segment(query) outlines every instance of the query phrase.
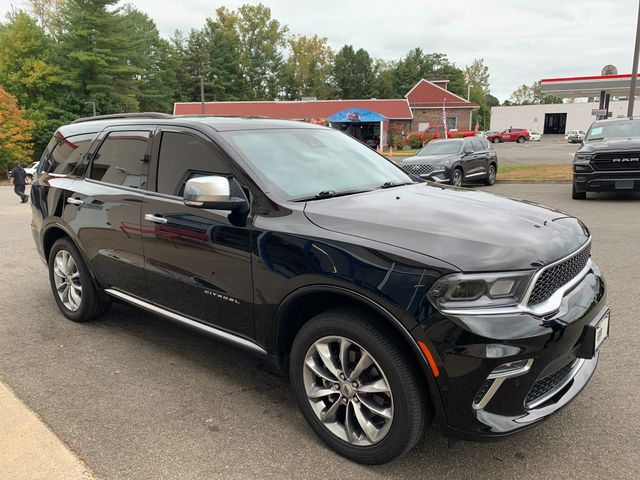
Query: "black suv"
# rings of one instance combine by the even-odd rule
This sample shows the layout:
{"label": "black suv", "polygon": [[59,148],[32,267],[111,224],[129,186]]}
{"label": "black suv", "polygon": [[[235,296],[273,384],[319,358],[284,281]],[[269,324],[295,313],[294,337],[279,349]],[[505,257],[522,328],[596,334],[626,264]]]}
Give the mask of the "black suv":
{"label": "black suv", "polygon": [[583,389],[595,371],[600,346],[609,333],[604,281],[591,256],[591,234],[579,220],[557,211],[480,192],[412,180],[402,169],[364,145],[335,130],[303,123],[262,119],[151,116],[96,118],[60,127],[48,145],[31,192],[34,240],[48,267],[53,296],[63,314],[75,322],[89,321],[105,313],[112,300],[124,301],[250,351],[289,375],[298,404],[314,432],[339,453],[360,463],[386,463],[417,443],[434,416],[448,438],[476,440],[495,439],[531,427],[563,407]]}
{"label": "black suv", "polygon": [[485,138],[473,137],[466,138],[433,140],[416,153],[416,155],[402,160],[401,167],[408,173],[430,181],[450,183],[455,186],[462,186],[463,182],[482,181],[487,185],[491,185],[495,183],[498,164],[497,155]]}
{"label": "black suv", "polygon": [[588,192],[602,192],[640,190],[640,119],[623,118],[596,121],[591,126],[585,137],[583,144],[574,156],[572,199],[585,199]]}

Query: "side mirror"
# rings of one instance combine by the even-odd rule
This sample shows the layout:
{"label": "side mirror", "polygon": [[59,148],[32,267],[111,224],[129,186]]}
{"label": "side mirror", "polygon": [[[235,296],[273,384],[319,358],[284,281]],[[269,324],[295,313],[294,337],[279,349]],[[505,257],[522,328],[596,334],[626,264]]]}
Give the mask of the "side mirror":
{"label": "side mirror", "polygon": [[468,145],[466,146],[465,146],[463,151],[465,155],[471,154],[475,153],[474,152],[473,148],[469,145]]}
{"label": "side mirror", "polygon": [[224,176],[204,176],[190,179],[185,185],[183,199],[185,205],[200,208],[235,211],[242,210],[247,208],[247,202],[245,198],[232,195],[231,180]]}

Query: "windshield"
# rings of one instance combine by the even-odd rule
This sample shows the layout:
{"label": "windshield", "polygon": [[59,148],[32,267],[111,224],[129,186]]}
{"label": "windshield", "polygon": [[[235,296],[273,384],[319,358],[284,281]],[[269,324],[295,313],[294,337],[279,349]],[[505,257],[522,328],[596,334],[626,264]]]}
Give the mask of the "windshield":
{"label": "windshield", "polygon": [[291,200],[313,197],[328,192],[339,193],[371,190],[376,188],[414,182],[398,167],[347,135],[331,129],[319,129],[302,128],[288,129],[233,131],[224,133],[225,137],[253,167],[256,172],[270,187]]}
{"label": "windshield", "polygon": [[436,155],[447,154],[454,154],[459,152],[462,145],[462,141],[437,141],[435,142],[431,142],[428,144],[417,153],[418,156]]}
{"label": "windshield", "polygon": [[597,140],[605,138],[623,138],[640,137],[640,121],[629,121],[625,122],[604,124],[596,124],[591,127],[587,136],[587,140]]}

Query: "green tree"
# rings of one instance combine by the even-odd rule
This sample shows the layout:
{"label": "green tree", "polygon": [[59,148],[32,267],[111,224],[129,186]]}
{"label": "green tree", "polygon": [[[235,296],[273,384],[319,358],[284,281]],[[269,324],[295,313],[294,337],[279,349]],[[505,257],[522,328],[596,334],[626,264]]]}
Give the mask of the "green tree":
{"label": "green tree", "polygon": [[338,98],[346,99],[369,98],[373,95],[374,87],[373,61],[367,52],[363,48],[355,51],[351,45],[344,45],[336,55],[333,68],[333,75],[335,84],[336,94]]}
{"label": "green tree", "polygon": [[540,90],[540,82],[535,82],[530,86],[523,84],[513,91],[509,99],[505,101],[504,105],[518,105],[541,104],[547,104],[562,103],[562,99],[553,95],[546,94]]}
{"label": "green tree", "polygon": [[33,16],[46,33],[54,37],[58,36],[61,32],[62,25],[61,20],[61,16],[62,8],[67,0],[28,0],[28,3]]}
{"label": "green tree", "polygon": [[287,27],[271,17],[271,10],[263,4],[251,5],[245,4],[237,9],[237,27],[241,48],[240,57],[243,74],[249,88],[248,92],[250,99],[261,100],[271,100],[276,98],[281,94],[284,62],[282,53],[285,46],[285,36],[288,31]]}
{"label": "green tree", "polygon": [[290,51],[285,66],[285,94],[288,99],[298,99],[303,96],[311,96],[321,99],[328,99],[331,93],[330,81],[334,56],[332,49],[327,45],[327,38],[314,35],[313,37],[299,36],[294,36],[288,39],[288,44]]}
{"label": "green tree", "polygon": [[110,113],[114,111],[136,111],[138,107],[136,78],[142,73],[140,66],[131,61],[131,57],[140,46],[140,38],[132,37],[125,29],[131,24],[122,16],[120,8],[113,8],[118,0],[67,0],[62,8],[61,17],[62,32],[57,53],[60,65],[64,72],[64,80],[66,85],[86,100],[95,102],[100,106],[99,113]]}
{"label": "green tree", "polygon": [[471,65],[467,65],[464,70],[465,78],[467,84],[473,87],[480,87],[485,92],[489,92],[489,72],[488,67],[484,63],[484,58],[474,59]]}
{"label": "green tree", "polygon": [[373,87],[373,97],[383,99],[392,98],[396,98],[395,78],[394,71],[395,66],[393,62],[388,62],[381,59],[375,59],[373,66],[373,72],[374,76]]}

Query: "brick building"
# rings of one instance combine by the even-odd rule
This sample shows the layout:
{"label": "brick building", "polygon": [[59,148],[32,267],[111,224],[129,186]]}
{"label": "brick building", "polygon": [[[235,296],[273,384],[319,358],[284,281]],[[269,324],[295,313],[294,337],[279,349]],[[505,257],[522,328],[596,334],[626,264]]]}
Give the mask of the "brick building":
{"label": "brick building", "polygon": [[385,147],[389,145],[394,135],[404,135],[410,132],[426,130],[430,125],[441,124],[443,102],[446,102],[447,119],[450,129],[470,129],[472,112],[477,106],[447,90],[447,80],[430,81],[422,79],[406,94],[404,99],[323,100],[205,102],[203,112],[201,102],[175,102],[174,115],[189,115],[200,114],[224,116],[256,116],[304,121],[326,124],[346,132],[364,141],[373,140]]}

